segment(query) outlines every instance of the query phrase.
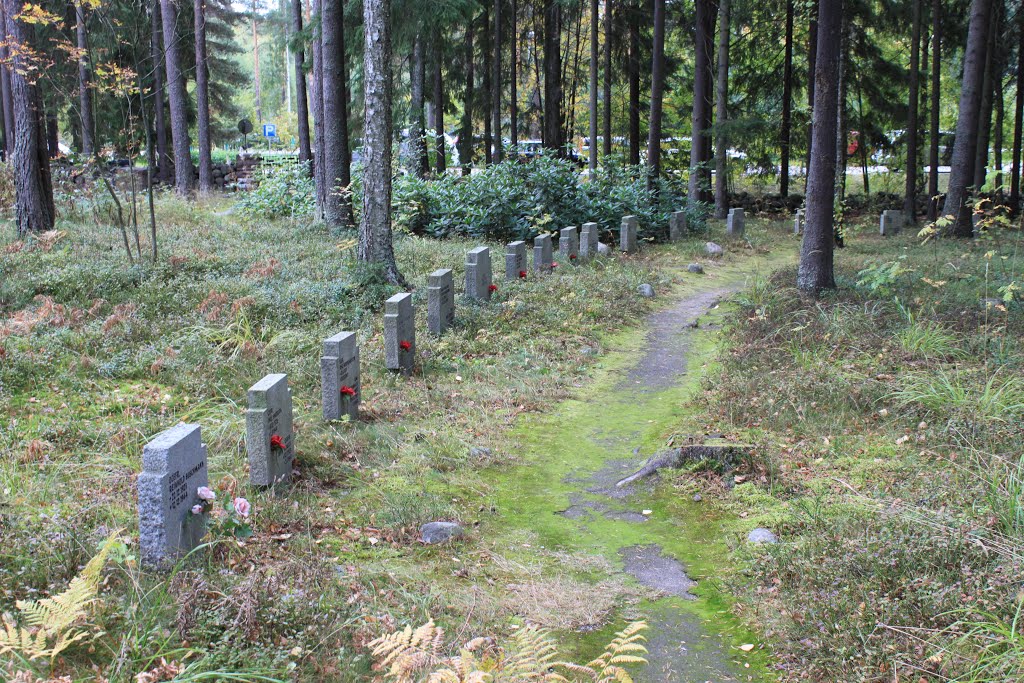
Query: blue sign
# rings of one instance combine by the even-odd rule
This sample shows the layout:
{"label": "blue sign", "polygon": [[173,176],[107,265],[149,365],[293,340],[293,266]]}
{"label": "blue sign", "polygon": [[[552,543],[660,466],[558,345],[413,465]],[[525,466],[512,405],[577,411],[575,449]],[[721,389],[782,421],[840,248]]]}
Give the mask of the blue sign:
{"label": "blue sign", "polygon": [[277,128],[276,124],[263,124],[263,136],[266,138],[277,138]]}

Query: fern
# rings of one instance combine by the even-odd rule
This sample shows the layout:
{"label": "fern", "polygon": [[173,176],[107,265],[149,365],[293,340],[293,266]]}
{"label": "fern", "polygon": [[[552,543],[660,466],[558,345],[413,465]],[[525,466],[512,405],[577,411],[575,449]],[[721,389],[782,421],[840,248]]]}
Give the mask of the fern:
{"label": "fern", "polygon": [[17,601],[18,616],[7,614],[0,616],[0,654],[14,652],[32,660],[46,658],[52,660],[71,645],[88,637],[90,632],[78,626],[92,604],[97,601],[102,572],[111,553],[119,542],[119,535],[115,532],[104,543],[98,552],[86,565],[82,572],[71,581],[66,590],[55,596],[37,601]]}
{"label": "fern", "polygon": [[387,669],[384,678],[395,683],[412,683],[418,674],[426,674],[426,683],[570,683],[577,680],[598,683],[632,683],[633,679],[625,667],[629,665],[646,663],[643,631],[648,627],[644,622],[635,622],[617,634],[598,658],[584,665],[558,660],[557,648],[548,631],[531,626],[520,629],[511,638],[506,647],[502,647],[492,638],[475,638],[461,647],[458,655],[447,657],[442,656],[444,631],[430,621],[415,631],[409,628],[377,639],[370,643],[379,670]]}

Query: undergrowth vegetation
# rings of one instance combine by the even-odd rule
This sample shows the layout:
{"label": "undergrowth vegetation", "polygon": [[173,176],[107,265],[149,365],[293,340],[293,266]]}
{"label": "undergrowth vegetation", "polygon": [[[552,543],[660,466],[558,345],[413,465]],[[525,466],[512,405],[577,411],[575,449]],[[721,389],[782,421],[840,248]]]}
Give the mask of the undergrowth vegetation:
{"label": "undergrowth vegetation", "polygon": [[888,240],[857,234],[837,256],[839,291],[816,301],[801,297],[793,287],[795,272],[786,269],[739,299],[739,308],[727,332],[731,344],[699,405],[710,413],[709,429],[740,435],[759,445],[758,476],[740,477],[724,504],[779,532],[781,543],[741,550],[751,556],[746,578],[733,587],[747,598],[743,612],[766,630],[779,656],[783,680],[896,681],[1007,681],[1024,679],[1021,576],[1024,569],[1024,354],[1024,311],[1019,295],[1024,265],[1019,232],[999,231],[980,241],[938,240],[922,246],[912,235]]}

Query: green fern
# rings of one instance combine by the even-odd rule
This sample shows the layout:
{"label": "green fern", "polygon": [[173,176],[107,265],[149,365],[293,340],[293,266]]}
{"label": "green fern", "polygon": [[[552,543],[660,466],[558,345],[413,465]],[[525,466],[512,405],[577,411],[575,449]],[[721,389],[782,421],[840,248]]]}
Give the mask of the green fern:
{"label": "green fern", "polygon": [[71,581],[66,590],[55,596],[37,601],[17,601],[18,616],[4,614],[0,620],[0,654],[15,652],[30,660],[45,658],[52,660],[74,643],[89,637],[90,633],[78,625],[86,614],[90,606],[97,601],[102,572],[111,553],[119,542],[119,535],[115,533],[105,541],[96,555],[86,565],[82,572]]}

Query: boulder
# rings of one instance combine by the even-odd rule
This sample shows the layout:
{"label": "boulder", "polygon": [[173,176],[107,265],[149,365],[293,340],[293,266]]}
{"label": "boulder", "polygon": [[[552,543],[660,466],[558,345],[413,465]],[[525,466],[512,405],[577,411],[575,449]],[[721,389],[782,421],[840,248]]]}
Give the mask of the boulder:
{"label": "boulder", "polygon": [[702,265],[698,263],[692,263],[687,266],[688,272],[698,274],[703,274],[704,270]]}
{"label": "boulder", "polygon": [[644,283],[646,284],[642,284],[638,287],[638,291],[644,298],[652,298],[656,295],[652,285]]}
{"label": "boulder", "polygon": [[710,256],[715,257],[721,257],[724,253],[724,249],[719,245],[713,242],[707,242],[705,246],[705,253]]}
{"label": "boulder", "polygon": [[464,535],[464,530],[462,526],[456,523],[450,522],[431,522],[421,526],[420,529],[421,540],[427,544],[439,544]]}
{"label": "boulder", "polygon": [[759,527],[751,531],[748,535],[747,542],[758,544],[774,544],[778,543],[778,538],[773,532],[765,528]]}
{"label": "boulder", "polygon": [[608,245],[598,241],[597,249],[598,255],[609,255],[611,252],[610,248]]}

